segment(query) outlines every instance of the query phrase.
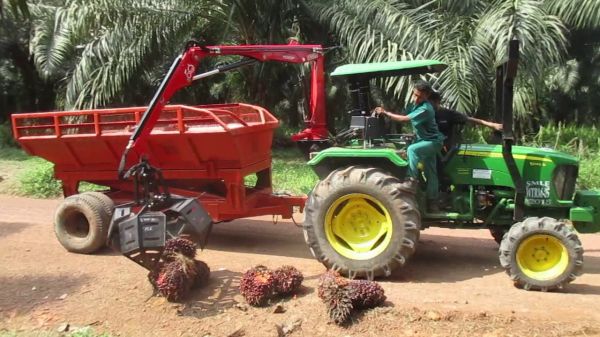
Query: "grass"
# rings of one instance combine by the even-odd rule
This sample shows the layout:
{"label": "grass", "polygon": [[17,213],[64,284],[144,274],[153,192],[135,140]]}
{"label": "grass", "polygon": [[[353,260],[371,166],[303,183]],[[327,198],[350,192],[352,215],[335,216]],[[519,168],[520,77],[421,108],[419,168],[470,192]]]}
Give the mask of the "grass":
{"label": "grass", "polygon": [[[0,148],[0,179],[0,193],[9,195],[26,196],[38,198],[53,198],[62,195],[61,182],[54,179],[53,172],[53,164],[39,157],[30,156],[20,149],[14,148]],[[79,189],[81,192],[86,191],[101,190],[105,187],[85,182],[81,184]]]}
{"label": "grass", "polygon": [[281,191],[288,192],[292,194],[305,193],[309,193],[315,185],[318,180],[317,176],[307,164],[301,152],[295,148],[283,150],[276,150],[273,154],[273,186],[275,191]]}

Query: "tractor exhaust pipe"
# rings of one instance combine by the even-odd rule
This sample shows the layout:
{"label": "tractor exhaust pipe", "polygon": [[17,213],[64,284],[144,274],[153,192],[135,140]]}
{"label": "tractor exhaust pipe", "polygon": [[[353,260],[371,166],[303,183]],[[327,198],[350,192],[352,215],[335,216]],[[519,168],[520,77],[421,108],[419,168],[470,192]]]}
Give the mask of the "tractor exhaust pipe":
{"label": "tractor exhaust pipe", "polygon": [[513,216],[514,221],[518,221],[522,219],[524,214],[525,186],[522,178],[517,168],[512,152],[512,147],[515,143],[513,127],[513,108],[514,84],[517,72],[519,57],[519,40],[510,40],[508,47],[508,59],[496,69],[496,117],[500,116],[503,124],[502,143],[503,156],[515,187],[515,204]]}

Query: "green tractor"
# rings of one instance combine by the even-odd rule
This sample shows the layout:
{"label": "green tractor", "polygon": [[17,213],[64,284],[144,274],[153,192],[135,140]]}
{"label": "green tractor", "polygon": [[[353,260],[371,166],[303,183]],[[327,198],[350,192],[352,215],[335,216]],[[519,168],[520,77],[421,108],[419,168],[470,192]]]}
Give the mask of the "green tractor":
{"label": "green tractor", "polygon": [[409,165],[401,154],[411,140],[409,135],[384,135],[380,118],[370,116],[369,82],[374,78],[442,72],[447,66],[437,61],[416,61],[345,65],[337,68],[330,76],[342,76],[348,79],[353,104],[350,130],[340,134],[350,141],[337,141],[337,145],[312,154],[309,163],[320,179],[307,200],[304,227],[305,239],[313,255],[328,268],[332,268],[349,277],[373,278],[390,275],[393,270],[406,264],[416,250],[421,230],[430,226],[479,229],[488,228],[499,244],[499,261],[517,287],[546,291],[562,287],[576,278],[582,271],[583,249],[577,233],[592,233],[600,231],[600,191],[575,191],[579,163],[575,157],[550,149],[514,146],[512,115],[513,85],[518,63],[518,41],[510,41],[507,61],[498,67],[496,79],[496,106],[503,123],[502,145],[474,144],[459,144],[439,156],[440,189],[450,196],[450,208],[440,213],[428,213],[422,184],[415,195],[401,188]]}

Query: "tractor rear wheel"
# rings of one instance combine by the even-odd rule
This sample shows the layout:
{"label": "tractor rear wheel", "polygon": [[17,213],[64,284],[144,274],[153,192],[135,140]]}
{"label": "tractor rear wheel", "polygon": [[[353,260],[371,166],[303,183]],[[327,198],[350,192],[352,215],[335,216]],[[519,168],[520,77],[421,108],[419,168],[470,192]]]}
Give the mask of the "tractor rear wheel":
{"label": "tractor rear wheel", "polygon": [[351,166],[333,171],[328,177],[317,184],[309,196],[306,206],[306,214],[303,228],[305,239],[314,257],[327,267],[333,269],[350,278],[361,277],[372,279],[378,276],[389,276],[394,269],[404,265],[414,253],[420,232],[420,215],[416,206],[415,196],[400,189],[400,180],[380,169]]}
{"label": "tractor rear wheel", "polygon": [[563,222],[549,217],[538,218],[533,216],[513,225],[501,243],[499,251],[500,262],[517,287],[523,288],[527,290],[537,290],[546,291],[561,288],[572,281],[581,273],[583,265],[583,250],[582,245],[574,229]]}
{"label": "tractor rear wheel", "polygon": [[103,214],[104,210],[103,206],[98,202],[93,202],[93,199],[76,195],[67,198],[60,204],[55,213],[54,229],[57,238],[63,247],[69,251],[77,253],[88,254],[95,252],[104,245],[109,224],[106,220],[106,216]]}

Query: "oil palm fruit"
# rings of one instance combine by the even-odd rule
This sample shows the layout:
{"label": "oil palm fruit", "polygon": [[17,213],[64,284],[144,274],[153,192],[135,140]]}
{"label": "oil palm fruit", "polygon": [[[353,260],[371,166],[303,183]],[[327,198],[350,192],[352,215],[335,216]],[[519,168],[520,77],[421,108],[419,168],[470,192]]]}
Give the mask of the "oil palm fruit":
{"label": "oil palm fruit", "polygon": [[210,276],[210,269],[206,263],[202,261],[196,260],[194,261],[195,265],[195,271],[196,273],[192,287],[194,288],[198,288],[203,286],[207,284]]}
{"label": "oil palm fruit", "polygon": [[384,302],[386,298],[383,288],[377,283],[373,281],[363,280],[354,280],[349,283],[348,287],[350,288],[351,298],[354,309],[367,309],[376,307],[380,305]]}
{"label": "oil palm fruit", "polygon": [[240,282],[240,292],[247,302],[249,304],[253,306],[260,306],[265,305],[270,297],[272,296],[275,289],[275,279],[272,272],[267,268],[263,266],[257,266],[245,272],[242,276]]}
{"label": "oil palm fruit", "polygon": [[348,285],[348,281],[340,276],[336,271],[328,271],[321,276],[319,280],[318,295],[323,301],[327,307],[329,317],[337,324],[343,324],[349,320],[353,309],[351,288]]}
{"label": "oil palm fruit", "polygon": [[173,238],[175,239],[170,239],[166,241],[162,256],[164,260],[168,261],[172,259],[175,253],[179,253],[191,259],[195,258],[196,252],[196,244],[193,242],[184,238]]}
{"label": "oil palm fruit", "polygon": [[178,259],[165,264],[158,274],[156,280],[156,287],[159,293],[169,301],[179,301],[183,299],[188,292],[191,286],[191,283],[186,272],[184,265]]}
{"label": "oil palm fruit", "polygon": [[279,268],[274,271],[273,274],[275,282],[275,292],[280,295],[288,295],[296,291],[300,287],[302,282],[304,278],[302,273],[296,268],[292,266],[287,265]]}

